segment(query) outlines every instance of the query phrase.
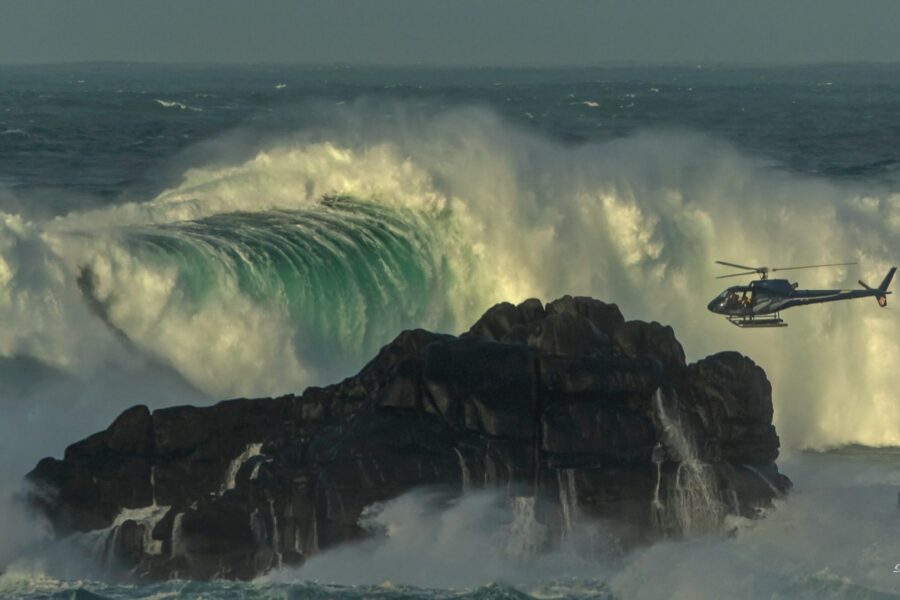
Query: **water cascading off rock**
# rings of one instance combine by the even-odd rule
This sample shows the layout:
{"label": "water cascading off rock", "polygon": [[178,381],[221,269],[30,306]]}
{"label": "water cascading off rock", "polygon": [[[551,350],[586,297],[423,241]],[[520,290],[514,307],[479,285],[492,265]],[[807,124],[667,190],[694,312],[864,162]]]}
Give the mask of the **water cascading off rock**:
{"label": "water cascading off rock", "polygon": [[702,533],[709,533],[720,529],[725,512],[721,499],[722,494],[712,466],[699,459],[695,440],[679,417],[673,417],[670,412],[678,413],[677,395],[669,394],[673,399],[671,408],[666,409],[667,395],[662,387],[654,394],[654,405],[661,430],[661,447],[668,450],[676,464],[674,476],[669,478],[667,500],[664,504],[659,499],[662,474],[661,468],[662,461],[657,462],[657,481],[652,504],[662,532],[688,536]]}

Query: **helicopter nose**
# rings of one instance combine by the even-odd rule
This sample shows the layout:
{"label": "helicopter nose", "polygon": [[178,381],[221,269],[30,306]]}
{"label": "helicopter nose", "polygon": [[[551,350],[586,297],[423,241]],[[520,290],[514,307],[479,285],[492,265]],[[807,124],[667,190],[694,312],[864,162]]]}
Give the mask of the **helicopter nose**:
{"label": "helicopter nose", "polygon": [[722,303],[717,297],[708,303],[708,310],[714,313],[720,313]]}

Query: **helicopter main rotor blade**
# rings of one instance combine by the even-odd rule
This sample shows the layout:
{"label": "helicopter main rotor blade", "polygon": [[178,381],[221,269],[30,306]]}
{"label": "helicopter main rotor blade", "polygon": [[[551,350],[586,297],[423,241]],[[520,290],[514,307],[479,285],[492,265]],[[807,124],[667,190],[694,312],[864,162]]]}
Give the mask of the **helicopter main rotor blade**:
{"label": "helicopter main rotor blade", "polygon": [[836,263],[813,265],[799,266],[793,267],[777,268],[773,268],[769,271],[773,272],[778,271],[793,270],[814,268],[856,265],[856,262],[847,262],[843,263]]}
{"label": "helicopter main rotor blade", "polygon": [[760,273],[756,269],[751,271],[743,272],[725,275],[721,276],[717,276],[716,279],[720,279],[741,276],[750,275]]}
{"label": "helicopter main rotor blade", "polygon": [[722,261],[717,260],[715,263],[735,268],[750,270],[753,272],[757,272],[761,271],[766,270],[766,267],[755,267],[743,265]]}

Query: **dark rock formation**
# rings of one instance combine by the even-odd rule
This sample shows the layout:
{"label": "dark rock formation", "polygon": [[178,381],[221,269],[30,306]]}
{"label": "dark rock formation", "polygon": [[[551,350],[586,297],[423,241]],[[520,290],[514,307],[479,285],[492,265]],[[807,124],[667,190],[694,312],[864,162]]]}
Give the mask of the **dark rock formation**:
{"label": "dark rock formation", "polygon": [[419,330],[403,332],[355,376],[327,388],[308,388],[302,395],[258,400],[237,399],[202,408],[187,406],[150,411],[142,405],[126,410],[109,428],[69,447],[62,460],[46,458],[30,474],[30,503],[50,521],[58,537],[78,533],[103,542],[105,552],[136,577],[249,578],[283,564],[298,564],[319,550],[365,535],[358,523],[363,508],[419,486],[439,485],[451,488],[502,486],[539,502],[551,545],[573,527],[574,520],[600,520],[617,532],[624,545],[720,528],[727,513],[753,517],[791,484],[775,467],[779,443],[772,423],[771,387],[763,371],[747,358],[730,351],[688,365],[670,326],[624,320],[616,305],[567,296],[545,305],[536,300],[494,306],[466,334],[456,337]]}

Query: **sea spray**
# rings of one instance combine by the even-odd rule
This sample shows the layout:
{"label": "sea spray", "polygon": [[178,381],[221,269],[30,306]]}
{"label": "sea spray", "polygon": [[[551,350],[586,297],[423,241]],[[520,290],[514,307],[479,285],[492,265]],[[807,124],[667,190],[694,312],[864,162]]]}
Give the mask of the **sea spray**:
{"label": "sea spray", "polygon": [[499,580],[534,581],[545,578],[554,579],[582,562],[571,554],[557,552],[549,543],[549,530],[540,520],[542,508],[538,499],[532,496],[509,496],[504,489],[474,490],[462,496],[426,490],[415,490],[367,510],[364,527],[372,536],[364,540],[331,548],[312,556],[302,567],[285,569],[266,578],[281,581],[311,580],[350,583],[380,583],[385,581],[424,586],[429,588],[478,586]]}
{"label": "sea spray", "polygon": [[[17,480],[37,459],[111,421],[126,401],[158,406],[228,397],[272,395],[335,381],[352,371],[404,327],[459,331],[493,302],[583,292],[620,304],[626,317],[671,322],[692,358],[731,347],[758,359],[784,402],[776,404],[775,423],[785,447],[830,446],[851,442],[880,445],[900,444],[894,378],[900,347],[890,313],[862,303],[790,311],[791,332],[736,336],[702,308],[720,290],[713,282],[715,259],[776,264],[770,250],[791,239],[789,263],[860,261],[860,269],[803,274],[803,286],[850,287],[858,278],[878,280],[893,262],[889,248],[900,247],[900,202],[895,194],[850,183],[836,183],[768,169],[720,141],[699,134],[646,132],[608,143],[571,147],[528,133],[482,111],[458,111],[371,139],[334,132],[324,144],[300,140],[261,148],[246,160],[201,166],[149,201],[67,214],[47,223],[0,213],[0,356],[28,358],[95,386],[102,368],[112,371],[114,384],[72,395],[68,382],[30,395],[42,409],[11,416],[3,432],[18,454],[32,453],[8,480]],[[107,309],[108,325],[92,313],[76,280],[86,265],[96,274],[95,298]],[[130,382],[152,362],[168,369],[139,386]],[[162,394],[160,382],[186,381],[177,394]],[[678,482],[691,490],[696,473],[682,469]],[[734,206],[760,206],[736,218]],[[42,413],[40,431],[24,426]]]}
{"label": "sea spray", "polygon": [[[0,354],[27,355],[70,372],[84,373],[107,360],[121,361],[120,338],[89,312],[75,280],[86,265],[96,274],[95,299],[104,305],[110,323],[140,351],[168,363],[198,389],[218,397],[283,393],[334,380],[350,372],[401,329],[418,326],[455,332],[493,303],[579,291],[620,303],[628,317],[669,321],[696,357],[728,346],[761,358],[775,386],[794,401],[780,406],[775,418],[782,440],[792,448],[850,443],[899,444],[900,416],[892,419],[892,366],[900,357],[900,346],[884,311],[874,313],[860,304],[792,311],[791,324],[805,336],[734,336],[702,308],[715,293],[713,261],[756,249],[746,262],[772,263],[760,250],[792,239],[791,255],[808,262],[859,259],[861,269],[807,273],[803,285],[845,287],[860,278],[877,280],[893,262],[888,250],[900,243],[899,201],[892,194],[769,170],[719,140],[691,133],[644,133],[606,143],[570,147],[522,130],[485,111],[467,110],[381,129],[377,138],[337,129],[323,141],[302,140],[261,148],[246,161],[189,168],[181,182],[145,202],[71,213],[44,224],[0,213],[0,278],[4,283],[0,315],[10,326],[0,333]],[[834,375],[827,385],[808,365],[822,365]],[[762,207],[735,219],[734,205]],[[846,315],[819,328],[822,315]],[[856,398],[852,414],[845,411],[847,397]]]}

